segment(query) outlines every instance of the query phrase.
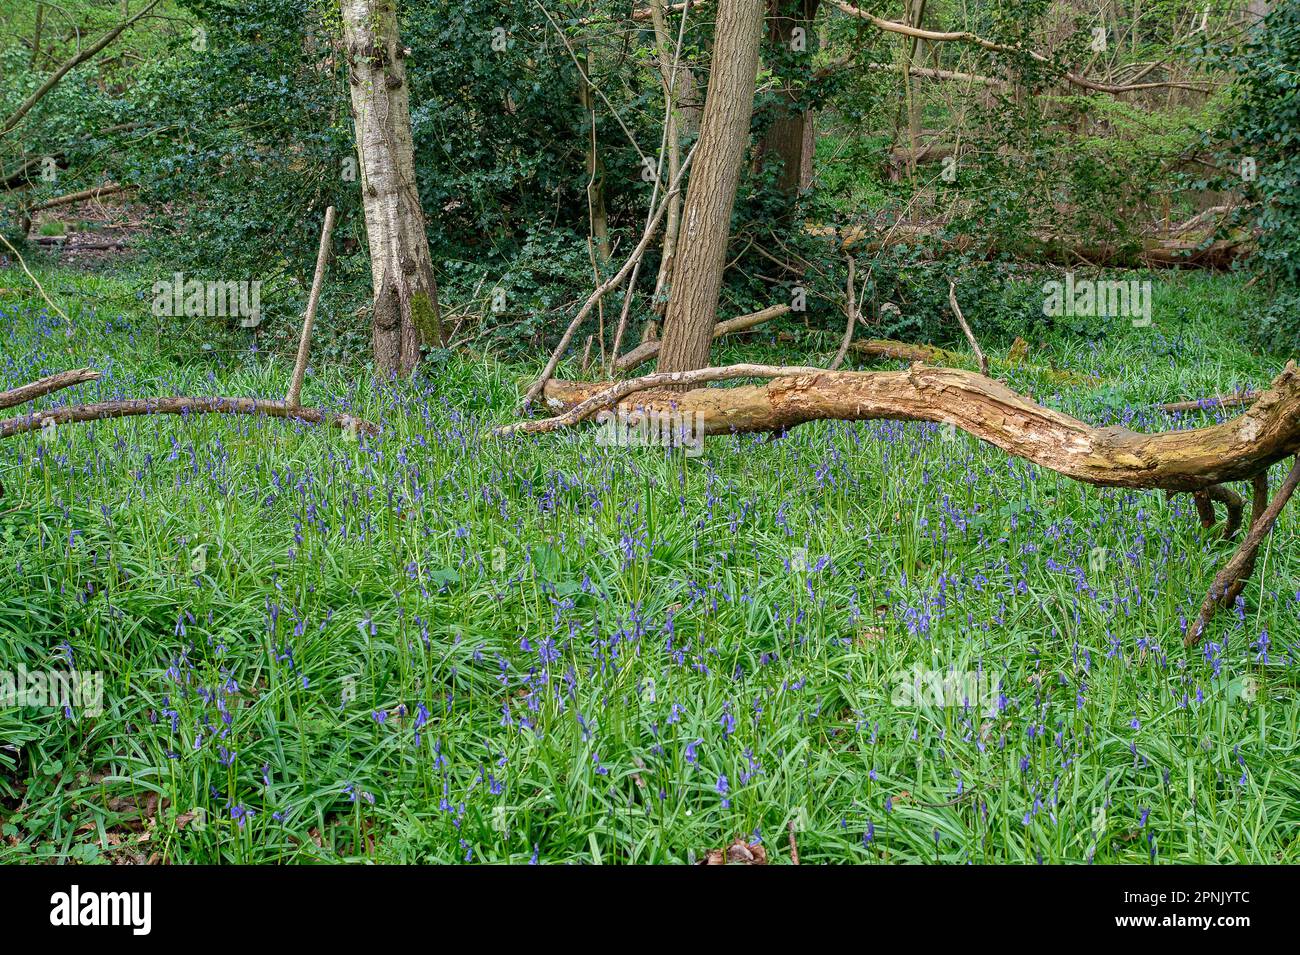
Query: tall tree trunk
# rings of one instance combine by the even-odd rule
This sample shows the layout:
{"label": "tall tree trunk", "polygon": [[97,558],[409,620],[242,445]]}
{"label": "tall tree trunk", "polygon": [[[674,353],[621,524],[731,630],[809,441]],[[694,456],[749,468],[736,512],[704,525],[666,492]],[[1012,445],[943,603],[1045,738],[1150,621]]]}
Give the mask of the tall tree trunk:
{"label": "tall tree trunk", "polygon": [[[589,228],[597,249],[602,270],[610,258],[610,245],[604,186],[604,171],[598,150],[594,91],[588,80],[592,67],[589,49],[585,55],[584,72],[579,71],[578,82],[579,102],[584,112],[585,122],[589,125],[586,146],[587,195],[589,214]],[[597,284],[601,281],[598,275]]]}
{"label": "tall tree trunk", "polygon": [[374,289],[373,332],[375,366],[381,374],[407,376],[419,360],[419,344],[444,343],[424,218],[417,193],[404,61],[407,51],[399,44],[395,0],[341,0],[341,6],[365,218]]}
{"label": "tall tree trunk", "polygon": [[[684,74],[689,75],[689,71],[680,65],[674,70],[676,43],[669,30],[664,10],[664,0],[650,0],[651,15],[656,39],[656,58],[665,94],[665,135],[668,164],[668,182],[676,181],[681,164],[678,122],[678,105],[681,95],[680,82]],[[664,231],[662,251],[652,304],[653,311],[661,313],[667,304],[662,297],[671,279],[679,231],[681,203],[681,194],[670,195]]]}
{"label": "tall tree trunk", "polygon": [[671,290],[658,366],[661,371],[681,371],[704,367],[708,361],[727,248],[731,217],[748,139],[754,100],[759,48],[765,0],[719,0],[711,67],[694,168],[690,176],[674,273],[676,277]]}
{"label": "tall tree trunk", "polygon": [[[775,157],[781,164],[777,185],[784,194],[792,196],[811,183],[813,137],[812,132],[813,112],[798,105],[800,90],[787,79],[781,90],[782,104],[775,107],[775,115],[758,147],[755,164],[760,165],[768,157]],[[810,78],[815,47],[812,26],[820,0],[770,0],[768,20],[768,42],[780,49],[779,56],[797,56],[805,64],[804,75]],[[796,28],[803,30],[803,51],[792,49]]]}

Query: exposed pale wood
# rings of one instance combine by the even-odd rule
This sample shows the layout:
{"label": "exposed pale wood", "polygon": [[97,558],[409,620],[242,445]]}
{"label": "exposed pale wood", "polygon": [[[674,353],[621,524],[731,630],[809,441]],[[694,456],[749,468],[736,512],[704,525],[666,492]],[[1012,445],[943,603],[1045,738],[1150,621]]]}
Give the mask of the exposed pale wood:
{"label": "exposed pale wood", "polygon": [[286,403],[292,408],[300,405],[301,390],[307,366],[312,330],[330,252],[330,239],[335,222],[335,207],[329,206],[326,210],[319,246],[315,272],[301,332],[300,341],[290,386],[286,398]]}
{"label": "exposed pale wood", "polygon": [[[704,415],[706,433],[781,431],[814,420],[916,420],[951,424],[1003,450],[1071,478],[1094,485],[1194,492],[1235,480],[1244,480],[1300,449],[1300,375],[1292,361],[1244,415],[1204,428],[1145,434],[1118,427],[1094,427],[1061,412],[1035,404],[995,380],[964,370],[917,365],[899,372],[830,372],[819,369],[740,365],[632,379],[611,386],[551,381],[547,389],[548,403],[565,413],[547,420],[523,422],[497,430],[502,434],[545,431],[572,425],[614,404],[623,412],[644,408]],[[648,389],[743,377],[777,378],[765,385],[720,389],[704,388],[675,393],[651,393]]]}
{"label": "exposed pale wood", "polygon": [[989,375],[989,362],[979,345],[959,306],[956,296],[955,281],[949,280],[949,304],[962,330],[976,357],[981,375]]}

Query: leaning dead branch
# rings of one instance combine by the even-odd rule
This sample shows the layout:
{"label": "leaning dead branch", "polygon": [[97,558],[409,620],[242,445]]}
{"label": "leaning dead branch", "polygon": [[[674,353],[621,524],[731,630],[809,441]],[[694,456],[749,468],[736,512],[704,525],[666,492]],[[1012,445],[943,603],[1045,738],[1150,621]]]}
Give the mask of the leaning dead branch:
{"label": "leaning dead branch", "polygon": [[680,190],[682,178],[689,167],[694,154],[693,150],[680,167],[677,178],[673,181],[647,225],[639,242],[617,273],[605,281],[591,294],[565,331],[538,379],[527,390],[522,405],[527,408],[541,393],[567,349],[577,329],[606,294],[618,286],[639,263],[655,234],[673,196]]}
{"label": "leaning dead branch", "polygon": [[[748,330],[790,311],[790,305],[778,304],[756,312],[740,316],[720,322],[714,328],[713,337],[715,341],[726,335]],[[629,371],[649,361],[657,356],[663,343],[659,340],[644,341],[615,361],[615,369],[619,371]]]}
{"label": "leaning dead branch", "polygon": [[319,246],[315,272],[300,337],[300,341],[290,385],[286,398],[286,404],[292,407],[299,406],[302,385],[305,377],[315,316],[323,286],[324,277],[329,258],[331,234],[335,223],[335,207],[329,206],[326,210]]}
{"label": "leaning dead branch", "polygon": [[[1252,526],[1245,539],[1225,566],[1216,576],[1196,618],[1188,628],[1184,644],[1191,646],[1198,642],[1219,607],[1232,605],[1241,593],[1253,572],[1260,545],[1270,532],[1283,508],[1300,482],[1300,457],[1297,457],[1278,491],[1266,508],[1262,508],[1259,494],[1260,484],[1256,484],[1256,512]],[[1267,486],[1265,481],[1264,486],[1265,496]]]}
{"label": "leaning dead branch", "polygon": [[980,373],[986,377],[989,373],[989,362],[979,345],[957,302],[955,281],[949,280],[949,304],[978,361]]}

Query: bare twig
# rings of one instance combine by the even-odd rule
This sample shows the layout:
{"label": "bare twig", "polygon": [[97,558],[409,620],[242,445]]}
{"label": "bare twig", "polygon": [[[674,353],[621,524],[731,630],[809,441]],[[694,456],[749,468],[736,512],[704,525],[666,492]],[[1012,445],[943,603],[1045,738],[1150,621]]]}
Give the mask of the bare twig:
{"label": "bare twig", "polygon": [[[790,312],[790,305],[778,304],[754,313],[740,316],[717,323],[713,332],[713,339],[716,340],[726,335],[750,329],[762,323]],[[617,371],[628,371],[632,370],[657,356],[663,343],[659,340],[651,339],[643,342],[615,361],[614,366]]]}
{"label": "bare twig", "polygon": [[113,41],[123,32],[150,12],[161,0],[154,0],[135,15],[119,24],[90,46],[85,48],[61,64],[56,71],[13,112],[0,125],[0,137],[8,134],[38,102],[58,84],[68,72],[96,55]]}
{"label": "bare twig", "polygon": [[542,391],[568,347],[577,329],[604,295],[617,286],[640,261],[667,209],[669,200],[680,189],[680,181],[690,164],[694,154],[693,150],[682,165],[676,181],[671,184],[668,192],[663,198],[647,225],[641,239],[621,268],[594,291],[570,323],[539,377],[529,388],[522,403],[524,407],[529,406]]}
{"label": "bare twig", "polygon": [[48,295],[39,281],[30,270],[22,256],[4,235],[0,232],[0,241],[14,254],[23,270],[33,283],[45,301],[64,321],[70,328],[71,322],[67,315]]}

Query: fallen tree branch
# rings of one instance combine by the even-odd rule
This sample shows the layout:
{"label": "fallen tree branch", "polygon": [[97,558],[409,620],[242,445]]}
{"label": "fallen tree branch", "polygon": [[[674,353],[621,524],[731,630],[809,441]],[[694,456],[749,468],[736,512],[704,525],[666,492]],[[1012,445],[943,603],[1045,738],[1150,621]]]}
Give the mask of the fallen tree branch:
{"label": "fallen tree branch", "polygon": [[[1079,481],[1095,485],[1194,492],[1231,481],[1249,479],[1273,463],[1300,452],[1300,374],[1292,361],[1248,411],[1234,419],[1203,428],[1144,434],[1117,427],[1096,427],[1028,400],[999,382],[966,370],[917,366],[899,372],[831,372],[813,368],[736,365],[631,379],[611,385],[551,382],[546,389],[549,404],[565,411],[550,419],[515,423],[495,429],[497,435],[544,432],[576,424],[611,406],[630,412],[642,409],[703,415],[706,434],[784,430],[814,420],[915,420],[950,424],[1013,455]],[[640,395],[635,402],[626,400],[630,395],[671,384],[686,385],[747,377],[778,379],[765,385]]]}
{"label": "fallen tree branch", "polygon": [[[552,418],[497,427],[493,436],[546,432],[575,425],[610,407],[629,418],[649,413],[695,419],[707,434],[785,430],[803,423],[820,420],[913,420],[950,424],[1017,457],[1092,486],[1192,492],[1203,522],[1213,522],[1213,500],[1228,506],[1227,534],[1235,534],[1242,512],[1241,498],[1222,484],[1250,478],[1256,491],[1250,533],[1216,578],[1184,640],[1189,647],[1199,639],[1218,606],[1235,601],[1254,569],[1256,553],[1300,479],[1300,373],[1291,362],[1245,413],[1229,421],[1198,429],[1141,434],[1116,426],[1095,428],[1066,414],[1034,404],[993,379],[967,371],[916,364],[904,372],[835,372],[812,368],[736,365],[646,376],[610,385],[551,382],[545,388],[550,405],[565,410]],[[1267,483],[1260,478],[1274,462],[1296,456],[1290,474],[1266,508]],[[664,392],[653,389],[748,377],[775,379],[765,385]]]}
{"label": "fallen tree branch", "polygon": [[46,210],[60,206],[122,193],[134,189],[133,185],[122,185],[110,183],[98,187],[94,187],[63,195],[29,207],[25,211],[32,213]]}
{"label": "fallen tree branch", "polygon": [[1249,404],[1258,399],[1260,393],[1253,391],[1247,391],[1235,395],[1210,397],[1197,400],[1167,403],[1159,406],[1161,410],[1172,413],[1202,410],[1208,410],[1219,407],[1235,407]]}
{"label": "fallen tree branch", "polygon": [[[713,332],[713,341],[726,335],[748,330],[760,324],[790,312],[790,305],[778,304],[762,310],[723,321],[716,325]],[[659,340],[644,341],[615,361],[614,368],[619,371],[629,371],[649,361],[657,356],[663,343]]]}
{"label": "fallen tree branch", "polygon": [[[1195,267],[1209,269],[1226,269],[1253,250],[1253,238],[1243,233],[1226,239],[1212,239],[1208,230],[1201,239],[1178,235],[1147,237],[1129,244],[1090,243],[1078,238],[1030,233],[1034,248],[1013,250],[1019,260],[1059,264],[1069,266],[1084,262],[1099,266],[1146,266],[1154,268]],[[838,238],[841,249],[854,248],[865,242],[862,251],[869,253],[898,245],[906,246],[930,243],[945,251],[992,257],[1000,251],[997,243],[987,237],[967,234],[944,235],[942,224],[926,225],[897,223],[882,237],[877,227],[811,225],[805,228],[810,234]]]}
{"label": "fallen tree branch", "polygon": [[351,433],[377,434],[379,429],[374,425],[350,415],[332,413],[309,407],[292,407],[280,400],[226,397],[190,397],[175,396],[119,400],[51,409],[0,421],[0,439],[43,429],[50,420],[56,425],[142,415],[169,414],[185,416],[211,413],[257,415],[299,420],[311,423],[327,423]]}
{"label": "fallen tree branch", "polygon": [[1256,484],[1256,499],[1252,527],[1234,555],[1216,576],[1203,602],[1198,616],[1189,627],[1185,639],[1185,646],[1191,646],[1198,642],[1219,607],[1234,604],[1253,572],[1257,553],[1262,542],[1272,529],[1280,513],[1300,481],[1300,457],[1297,457],[1278,491],[1266,508],[1262,508],[1258,493],[1260,485]]}
{"label": "fallen tree branch", "polygon": [[[897,360],[947,366],[960,366],[969,362],[968,357],[936,346],[908,343],[885,339],[870,339],[854,342],[850,349],[869,358]],[[1002,368],[1015,369],[1043,376],[1057,384],[1099,385],[1103,381],[1094,375],[1031,364],[1013,355],[1006,360],[995,358],[990,360],[992,365]]]}
{"label": "fallen tree branch", "polygon": [[906,343],[887,339],[869,339],[852,343],[851,349],[868,357],[934,364],[945,364],[952,365],[961,363],[961,355],[932,345]]}
{"label": "fallen tree branch", "polygon": [[97,370],[86,368],[61,372],[11,390],[0,392],[0,410],[26,403],[59,390],[98,379],[101,375]]}
{"label": "fallen tree branch", "polygon": [[[844,2],[833,0],[834,6],[849,16],[861,19],[881,30],[931,42],[961,42],[978,46],[988,51],[1017,56],[1026,56],[1038,63],[1049,66],[1054,65],[1050,58],[1031,49],[999,43],[967,31],[933,31],[903,23],[884,19]],[[1098,82],[1069,71],[1063,71],[1062,78],[1069,83],[1087,90],[1115,95],[1149,89],[1176,87],[1205,93],[1205,88],[1179,82],[1161,82],[1122,84],[1110,84]]]}

